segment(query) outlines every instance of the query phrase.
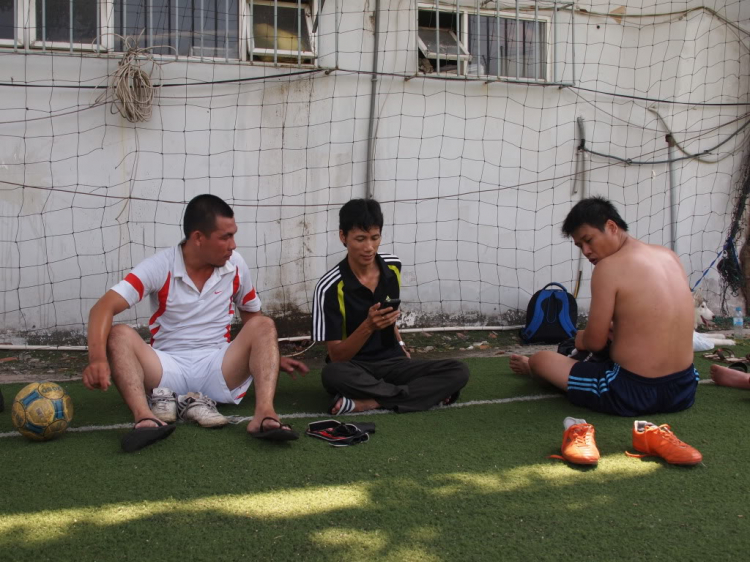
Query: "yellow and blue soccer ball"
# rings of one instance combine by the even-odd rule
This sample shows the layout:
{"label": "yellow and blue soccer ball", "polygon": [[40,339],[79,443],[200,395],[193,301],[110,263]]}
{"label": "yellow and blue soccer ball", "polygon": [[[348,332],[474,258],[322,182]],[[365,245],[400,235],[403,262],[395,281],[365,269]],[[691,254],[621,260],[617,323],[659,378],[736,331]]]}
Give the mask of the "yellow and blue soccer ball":
{"label": "yellow and blue soccer ball", "polygon": [[73,417],[73,407],[71,398],[59,384],[51,382],[42,382],[27,385],[16,395],[12,407],[12,422],[14,426],[23,436],[36,441],[45,441],[57,437],[66,430]]}

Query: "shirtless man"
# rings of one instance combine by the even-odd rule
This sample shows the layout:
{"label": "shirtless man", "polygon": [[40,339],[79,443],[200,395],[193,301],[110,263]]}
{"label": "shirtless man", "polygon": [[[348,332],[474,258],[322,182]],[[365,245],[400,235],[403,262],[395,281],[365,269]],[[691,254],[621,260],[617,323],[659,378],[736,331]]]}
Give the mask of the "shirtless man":
{"label": "shirtless man", "polygon": [[603,350],[611,339],[610,361],[602,363],[579,362],[552,351],[540,351],[529,358],[516,355],[511,356],[511,369],[518,373],[536,375],[565,390],[571,403],[601,412],[625,416],[681,411],[693,405],[699,376],[693,365],[692,339],[694,306],[686,275],[677,256],[666,248],[641,242],[627,234],[628,227],[610,201],[593,196],[576,204],[565,219],[562,229],[594,266],[591,282],[591,303],[587,327],[576,334],[576,349],[597,352]]}

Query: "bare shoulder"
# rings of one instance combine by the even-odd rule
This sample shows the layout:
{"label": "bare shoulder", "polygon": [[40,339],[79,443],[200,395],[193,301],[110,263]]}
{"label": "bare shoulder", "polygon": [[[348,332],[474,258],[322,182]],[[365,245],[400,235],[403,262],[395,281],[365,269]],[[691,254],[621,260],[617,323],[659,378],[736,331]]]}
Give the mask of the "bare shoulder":
{"label": "bare shoulder", "polygon": [[591,280],[591,290],[601,296],[608,294],[615,294],[619,291],[621,280],[627,277],[627,264],[613,254],[601,260],[593,269]]}
{"label": "bare shoulder", "polygon": [[670,261],[675,263],[681,266],[682,268],[682,264],[677,254],[670,249],[666,247],[660,245],[646,244],[642,244],[646,252],[647,252],[652,256],[657,256],[666,261]]}

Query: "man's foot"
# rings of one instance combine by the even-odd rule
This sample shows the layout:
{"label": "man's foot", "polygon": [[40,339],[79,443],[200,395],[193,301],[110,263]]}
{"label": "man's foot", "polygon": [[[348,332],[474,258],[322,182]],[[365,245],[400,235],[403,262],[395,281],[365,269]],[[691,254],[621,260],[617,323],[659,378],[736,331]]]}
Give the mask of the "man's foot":
{"label": "man's foot", "polygon": [[217,411],[216,402],[201,393],[195,392],[189,392],[188,394],[179,396],[177,400],[181,418],[186,421],[194,421],[203,427],[212,428],[218,428],[223,427],[228,424],[228,419]]}
{"label": "man's foot", "polygon": [[633,448],[645,456],[659,456],[671,464],[682,465],[694,465],[702,462],[702,456],[700,452],[677,438],[672,431],[669,425],[665,424],[658,426],[647,421],[635,421],[632,432]]}
{"label": "man's foot", "polygon": [[[337,399],[329,412],[334,415],[357,412],[362,412],[377,409],[381,407],[377,401],[373,399],[351,399],[341,396],[337,396]],[[345,404],[350,407],[344,408]],[[346,401],[350,403],[348,405]]]}
{"label": "man's foot", "polygon": [[749,390],[750,390],[750,375],[734,369],[714,364],[710,368],[711,379],[718,385]]}
{"label": "man's foot", "polygon": [[136,422],[132,430],[123,437],[121,443],[122,449],[126,452],[134,452],[154,443],[169,436],[175,429],[175,424],[167,424],[155,418],[144,418]]}
{"label": "man's foot", "polygon": [[448,397],[443,400],[440,404],[444,406],[448,406],[454,404],[459,399],[461,390],[460,392],[460,390],[452,394]]}
{"label": "man's foot", "polygon": [[248,431],[251,436],[259,439],[271,441],[287,441],[299,439],[299,435],[287,424],[281,423],[276,417],[268,416],[261,420],[257,430],[251,430],[249,424]]}
{"label": "man's foot", "polygon": [[600,456],[595,440],[595,430],[593,426],[582,419],[578,419],[568,417],[564,420],[565,430],[561,450],[562,458],[573,464],[592,465],[597,464]]}
{"label": "man's foot", "polygon": [[174,423],[177,418],[177,399],[175,393],[169,388],[162,387],[160,388],[155,388],[150,395],[147,395],[147,401],[153,415],[157,418],[167,423]]}
{"label": "man's foot", "polygon": [[510,358],[510,366],[512,371],[518,374],[527,375],[527,376],[531,375],[531,372],[529,364],[529,357],[520,355],[512,354]]}

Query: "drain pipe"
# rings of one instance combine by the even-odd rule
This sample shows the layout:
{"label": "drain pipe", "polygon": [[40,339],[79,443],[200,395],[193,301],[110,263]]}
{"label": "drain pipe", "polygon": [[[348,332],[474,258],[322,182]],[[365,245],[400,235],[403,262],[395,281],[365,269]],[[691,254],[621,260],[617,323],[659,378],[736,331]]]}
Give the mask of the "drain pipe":
{"label": "drain pipe", "polygon": [[675,140],[671,134],[667,134],[665,138],[668,145],[668,165],[670,209],[671,243],[671,250],[676,253],[677,223],[676,192],[674,165],[674,154]]}
{"label": "drain pipe", "polygon": [[379,37],[380,33],[380,0],[375,0],[375,7],[374,42],[371,87],[370,110],[368,129],[367,160],[366,173],[366,198],[370,199],[374,196],[373,173],[375,141],[375,118],[378,82]]}
{"label": "drain pipe", "polygon": [[[576,163],[576,171],[573,184],[572,195],[576,194],[578,181],[581,181],[581,199],[586,198],[586,183],[587,179],[586,174],[585,130],[583,117],[579,116],[577,120],[580,142],[577,148]],[[583,254],[579,251],[577,265],[577,274],[575,286],[573,293],[574,298],[578,297],[582,279],[582,262]]]}

